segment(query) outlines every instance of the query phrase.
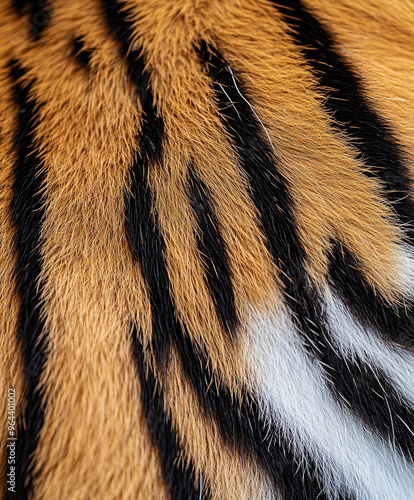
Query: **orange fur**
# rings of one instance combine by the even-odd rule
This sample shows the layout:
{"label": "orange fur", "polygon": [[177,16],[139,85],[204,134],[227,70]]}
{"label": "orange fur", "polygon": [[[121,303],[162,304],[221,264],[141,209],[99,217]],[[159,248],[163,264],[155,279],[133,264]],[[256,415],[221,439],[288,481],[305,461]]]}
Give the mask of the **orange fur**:
{"label": "orange fur", "polygon": [[[19,17],[8,1],[2,1],[0,29],[0,156],[0,345],[1,415],[6,414],[5,389],[16,386],[19,404],[25,405],[20,349],[15,337],[20,295],[15,293],[13,235],[9,206],[12,197],[13,133],[17,111],[7,70],[8,59],[17,58],[26,72],[23,83],[33,79],[33,97],[40,105],[35,135],[38,152],[44,162],[45,184],[43,191],[45,218],[42,228],[42,317],[46,321],[43,333],[48,338],[47,363],[40,382],[47,406],[36,455],[34,499],[167,499],[159,458],[146,426],[139,383],[131,353],[131,325],[138,325],[150,366],[156,370],[158,386],[167,393],[165,410],[183,444],[182,463],[194,460],[196,483],[200,474],[216,499],[269,498],[270,480],[251,459],[245,461],[224,443],[215,422],[206,418],[173,348],[166,379],[157,367],[150,348],[152,333],[149,292],[139,265],[132,261],[124,228],[124,192],[128,190],[132,160],[145,117],[115,39],[109,35],[99,0],[54,0],[51,22],[37,42],[27,35],[26,16]],[[236,405],[243,390],[253,386],[240,343],[231,343],[219,321],[209,290],[195,236],[195,217],[188,200],[188,173],[191,162],[210,191],[231,270],[237,310],[242,325],[248,321],[251,310],[267,310],[283,296],[280,272],[272,263],[248,189],[248,181],[232,151],[230,141],[215,110],[216,102],[207,76],[193,49],[202,37],[217,46],[245,83],[245,90],[271,142],[294,203],[294,212],[309,274],[318,289],[327,290],[328,255],[333,237],[344,243],[357,258],[367,281],[389,304],[404,302],[397,253],[404,236],[377,180],[366,177],[355,149],[332,126],[334,119],[323,110],[324,94],[277,12],[264,0],[180,0],[171,3],[152,0],[127,0],[134,21],[133,49],[142,45],[158,112],[164,114],[163,163],[152,165],[149,183],[154,195],[160,229],[166,243],[165,256],[178,319],[187,325],[189,337],[210,359],[212,371],[229,386]],[[357,6],[353,0],[306,0],[306,4],[336,33],[339,49],[362,76],[368,97],[392,124],[403,145],[414,180],[412,61],[414,11],[408,3],[396,5],[368,0]],[[89,69],[83,68],[70,52],[73,36],[81,36],[87,49],[93,50]],[[4,470],[6,429],[4,417],[0,425],[1,466]]]}
{"label": "orange fur", "polygon": [[392,124],[398,139],[402,142],[413,180],[414,180],[413,133],[412,114],[414,110],[414,94],[411,83],[413,76],[412,52],[414,48],[414,37],[412,20],[414,13],[413,4],[407,1],[389,3],[385,2],[364,1],[356,5],[350,1],[333,2],[318,0],[309,5],[322,21],[328,25],[335,34],[340,52],[349,59],[363,80],[367,95],[374,105]]}

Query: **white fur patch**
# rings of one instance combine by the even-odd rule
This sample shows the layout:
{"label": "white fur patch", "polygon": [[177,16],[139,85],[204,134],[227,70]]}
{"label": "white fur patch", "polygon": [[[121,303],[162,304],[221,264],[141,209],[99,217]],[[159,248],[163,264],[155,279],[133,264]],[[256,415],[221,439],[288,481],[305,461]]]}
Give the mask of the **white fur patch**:
{"label": "white fur patch", "polygon": [[363,327],[350,315],[342,301],[334,297],[333,300],[326,299],[328,305],[326,312],[336,346],[351,359],[357,355],[370,366],[376,366],[382,370],[395,385],[396,389],[409,401],[414,404],[414,355],[401,348],[389,345],[378,336],[375,332]]}
{"label": "white fur patch", "polygon": [[406,244],[401,244],[398,253],[400,265],[400,273],[399,271],[400,282],[402,283],[404,291],[410,299],[414,299],[414,252],[413,248]]}
{"label": "white fur patch", "polygon": [[[333,499],[346,492],[351,493],[359,500],[409,500],[414,498],[414,468],[410,465],[388,445],[372,434],[354,417],[336,403],[325,383],[321,367],[309,358],[293,325],[283,306],[279,306],[277,310],[270,312],[251,312],[247,319],[243,354],[248,364],[248,372],[265,417],[282,427],[287,439],[292,445],[299,460],[304,453],[311,456],[316,464],[326,494]],[[375,358],[379,353],[383,365],[392,359],[401,365],[394,368],[395,379],[402,388],[405,362],[401,362],[400,354],[390,353],[386,354],[383,347],[374,343],[369,350],[370,336],[362,342],[355,341],[358,331],[348,326],[336,311],[341,311],[341,307],[334,307],[331,314],[342,331],[348,327],[347,341],[342,343],[343,347],[352,345],[370,353],[368,359]],[[361,328],[359,334],[365,335]]]}

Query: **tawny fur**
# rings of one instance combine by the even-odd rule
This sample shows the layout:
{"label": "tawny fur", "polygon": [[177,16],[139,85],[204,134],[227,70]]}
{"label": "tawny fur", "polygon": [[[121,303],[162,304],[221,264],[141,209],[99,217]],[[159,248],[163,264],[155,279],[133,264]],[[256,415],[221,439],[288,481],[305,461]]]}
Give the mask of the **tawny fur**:
{"label": "tawny fur", "polygon": [[[167,499],[159,457],[149,437],[140,400],[140,389],[131,357],[130,324],[140,325],[143,345],[151,343],[151,314],[147,290],[140,267],[132,261],[124,228],[124,194],[130,183],[129,171],[142,124],[142,111],[115,38],[110,35],[98,0],[53,0],[51,21],[38,41],[28,35],[27,16],[18,14],[8,0],[1,1],[0,41],[0,345],[1,415],[6,415],[6,388],[15,386],[21,411],[25,401],[20,348],[15,336],[20,294],[15,293],[13,235],[9,206],[12,194],[13,137],[16,112],[7,66],[11,58],[19,60],[33,86],[33,97],[41,106],[35,134],[47,178],[43,193],[45,218],[42,229],[42,315],[48,340],[48,358],[41,382],[47,407],[36,453],[34,499]],[[180,0],[176,1],[130,0],[125,3],[134,15],[134,39],[143,49],[158,110],[162,110],[165,126],[163,164],[153,166],[149,181],[154,194],[160,227],[166,242],[166,261],[177,314],[194,342],[211,359],[211,367],[231,388],[235,403],[243,389],[255,387],[242,342],[231,343],[221,325],[210,296],[195,238],[194,217],[188,197],[187,178],[191,161],[212,195],[231,270],[238,315],[243,326],[250,320],[250,311],[270,310],[281,294],[280,271],[272,264],[248,190],[246,177],[237,163],[215,108],[214,93],[192,47],[201,37],[219,46],[228,63],[243,79],[249,101],[262,122],[291,193],[309,275],[319,290],[329,295],[327,254],[333,237],[351,249],[376,293],[393,305],[405,302],[400,249],[404,237],[378,181],[363,174],[365,168],[344,136],[331,126],[334,119],[323,111],[324,94],[281,18],[266,0]],[[400,142],[414,182],[413,89],[414,10],[409,2],[306,0],[306,4],[337,36],[338,48],[360,76],[371,105],[386,117]],[[184,445],[181,460],[193,459],[196,482],[200,477],[215,499],[271,499],[269,479],[253,460],[244,460],[225,445],[214,423],[207,419],[173,352],[166,379],[158,372],[158,384],[168,393],[165,409]],[[72,41],[77,35],[92,52],[89,70],[72,57]],[[0,424],[1,469],[5,469],[6,420]],[[148,363],[158,369],[149,348]]]}

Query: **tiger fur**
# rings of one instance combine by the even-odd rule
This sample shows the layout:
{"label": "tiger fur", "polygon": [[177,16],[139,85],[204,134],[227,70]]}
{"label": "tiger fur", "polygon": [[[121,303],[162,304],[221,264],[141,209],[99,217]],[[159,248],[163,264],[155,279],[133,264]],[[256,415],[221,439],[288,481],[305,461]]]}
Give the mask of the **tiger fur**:
{"label": "tiger fur", "polygon": [[163,0],[2,0],[0,10],[0,334],[1,488],[5,499],[274,500],[414,500],[414,238],[414,4],[408,0]]}

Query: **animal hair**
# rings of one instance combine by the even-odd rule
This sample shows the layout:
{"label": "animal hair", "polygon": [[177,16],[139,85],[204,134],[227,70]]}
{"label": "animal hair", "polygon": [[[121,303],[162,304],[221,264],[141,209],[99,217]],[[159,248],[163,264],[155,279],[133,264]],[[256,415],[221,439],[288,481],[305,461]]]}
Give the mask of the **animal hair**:
{"label": "animal hair", "polygon": [[0,1],[0,415],[0,494],[7,500],[410,500],[414,498],[414,4],[408,0],[4,0]]}

